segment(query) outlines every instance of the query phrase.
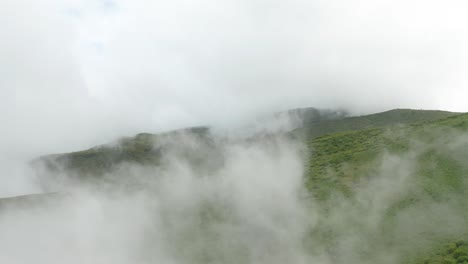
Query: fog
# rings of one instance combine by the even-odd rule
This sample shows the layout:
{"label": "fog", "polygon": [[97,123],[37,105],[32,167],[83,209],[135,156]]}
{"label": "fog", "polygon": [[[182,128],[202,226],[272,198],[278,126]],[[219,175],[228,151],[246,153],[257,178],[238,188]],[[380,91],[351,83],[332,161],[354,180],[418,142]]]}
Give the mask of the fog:
{"label": "fog", "polygon": [[298,1],[223,1],[205,0],[198,2],[179,0],[174,1],[76,0],[15,1],[3,0],[0,4],[0,73],[0,125],[2,130],[0,161],[9,165],[13,157],[22,161],[45,154],[78,150],[141,132],[156,132],[195,125],[211,125],[227,127],[267,114],[298,107],[339,108],[358,114],[381,111],[399,107],[466,111],[466,69],[468,36],[465,13],[467,6],[466,1],[452,0],[447,2],[414,0],[408,1]]}
{"label": "fog", "polygon": [[[413,138],[409,149],[400,153],[384,151],[375,157],[376,168],[354,185],[355,195],[349,197],[337,190],[326,203],[317,201],[305,187],[305,163],[309,154],[301,143],[284,136],[264,135],[253,141],[215,136],[214,146],[204,148],[205,140],[183,133],[160,140],[157,144],[174,144],[175,148],[164,152],[162,163],[157,167],[124,163],[118,164],[98,181],[84,177],[77,180],[55,180],[47,195],[19,198],[13,201],[0,201],[0,261],[8,263],[253,263],[400,263],[418,252],[425,252],[441,239],[450,239],[466,232],[466,203],[453,192],[438,201],[426,196],[416,196],[418,200],[394,211],[405,199],[424,190],[417,183],[416,172],[421,169],[418,161],[430,147],[457,155],[467,146],[466,135],[453,131],[432,143]],[[201,159],[193,160],[192,152],[200,154]],[[70,177],[74,175],[60,172],[58,177]],[[467,188],[467,181],[458,188]]]}
{"label": "fog", "polygon": [[[302,176],[303,168],[300,147],[279,138],[264,144],[231,144],[224,146],[222,166],[209,173],[202,173],[186,161],[181,153],[165,154],[165,166],[158,168],[125,164],[108,176],[122,180],[126,184],[109,187],[105,185],[70,184],[60,190],[67,194],[44,197],[34,205],[8,204],[2,208],[0,219],[1,246],[0,255],[1,262],[16,263],[203,263],[209,262],[236,263],[278,263],[286,261],[300,263],[306,260],[301,249],[301,239],[307,226],[305,207],[299,196],[303,187]],[[177,139],[179,144],[190,145],[197,144],[196,139],[186,137]],[[130,181],[136,188],[128,188]]]}
{"label": "fog", "polygon": [[[298,120],[272,115],[292,108],[307,107],[342,110],[353,115],[367,114],[396,108],[435,109],[466,111],[468,57],[467,2],[462,0],[436,1],[337,0],[325,1],[229,0],[173,1],[119,0],[0,0],[0,197],[47,192],[51,194],[20,198],[19,203],[0,202],[0,262],[9,263],[302,263],[395,263],[407,257],[411,250],[425,250],[431,247],[433,238],[448,239],[464,231],[467,216],[461,213],[466,205],[450,196],[443,202],[423,201],[386,221],[388,213],[399,198],[422,192],[414,183],[417,160],[432,143],[416,141],[406,153],[381,153],[377,156],[378,170],[355,188],[357,195],[351,199],[338,192],[324,205],[314,200],[304,186],[309,154],[304,143],[277,135],[299,126]],[[164,166],[155,168],[132,164],[121,164],[103,177],[116,183],[69,181],[67,171],[52,179],[47,189],[37,170],[29,166],[31,160],[43,155],[81,150],[143,132],[155,133],[197,125],[209,125],[216,133],[215,153],[199,152],[215,163],[195,166],[183,156],[184,148],[164,155]],[[454,131],[451,139],[437,143],[446,154],[459,152],[466,143],[466,136]],[[198,141],[188,136],[173,142],[197,151]],[[251,135],[262,139],[249,141]]]}
{"label": "fog", "polygon": [[1,35],[0,122],[2,129],[1,147],[9,152],[32,152],[41,154],[74,150],[100,144],[121,136],[142,132],[153,132],[195,125],[228,125],[260,115],[298,107],[343,108],[357,114],[381,111],[399,107],[466,111],[466,69],[468,36],[465,13],[467,6],[466,1],[452,0],[447,2],[414,0],[408,1],[304,1],[300,0],[286,1],[194,1],[56,0],[37,1],[25,0],[12,1],[4,0],[0,2]]}

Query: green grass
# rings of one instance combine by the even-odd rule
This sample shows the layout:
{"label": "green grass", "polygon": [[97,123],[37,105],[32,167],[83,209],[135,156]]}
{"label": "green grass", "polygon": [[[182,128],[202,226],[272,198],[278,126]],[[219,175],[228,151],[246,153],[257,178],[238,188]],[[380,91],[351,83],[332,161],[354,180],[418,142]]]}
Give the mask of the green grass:
{"label": "green grass", "polygon": [[[395,243],[406,244],[407,249],[403,259],[408,259],[407,263],[415,263],[414,258],[425,258],[430,263],[464,263],[450,256],[432,255],[432,249],[442,247],[438,241],[447,241],[459,239],[457,232],[461,230],[460,236],[468,231],[468,195],[466,191],[468,180],[468,114],[462,114],[443,119],[416,123],[405,126],[392,126],[334,133],[317,137],[313,134],[309,135],[308,144],[311,158],[308,164],[306,176],[306,185],[316,199],[325,205],[323,213],[326,219],[332,216],[327,211],[334,212],[333,207],[338,205],[334,201],[334,197],[343,197],[352,203],[361,196],[362,186],[368,186],[364,190],[369,191],[373,179],[378,178],[382,171],[382,163],[389,155],[402,159],[392,168],[387,168],[386,177],[392,177],[393,173],[398,174],[398,166],[404,166],[405,159],[410,159],[411,167],[409,181],[405,184],[411,187],[389,204],[380,223],[381,227],[365,239],[373,244],[371,248],[380,246],[391,248]],[[415,213],[428,216],[421,225],[421,233],[399,234],[398,223],[405,214],[417,216]],[[438,215],[438,209],[432,209],[449,205],[465,224],[457,224],[455,232],[445,225],[450,219],[450,215]],[[324,225],[323,232],[328,233],[327,239],[330,244],[339,243],[340,235],[334,235],[336,227]],[[365,217],[365,209],[358,218]],[[371,255],[370,251],[363,253]],[[359,204],[352,208],[359,208]],[[348,228],[353,228],[350,223]],[[440,226],[434,224],[440,222]]]}
{"label": "green grass", "polygon": [[[73,172],[87,178],[94,177],[110,172],[118,166],[125,163],[131,163],[143,165],[157,166],[161,164],[164,152],[171,149],[180,148],[184,146],[177,146],[177,141],[171,139],[186,135],[190,135],[201,139],[205,142],[209,142],[209,129],[205,127],[195,127],[191,128],[173,131],[167,133],[157,134],[142,133],[133,137],[123,138],[113,143],[99,146],[86,150],[42,157],[38,160],[44,162],[49,169],[53,171],[58,171],[62,170]],[[198,158],[192,153],[188,152],[188,155],[195,160]]]}
{"label": "green grass", "polygon": [[347,131],[384,127],[395,125],[405,125],[426,122],[430,122],[458,115],[458,113],[444,111],[430,110],[395,109],[388,111],[370,115],[341,118],[321,119],[314,118],[306,119],[304,127],[297,129],[294,133],[301,134],[306,134],[308,138],[313,138],[328,134]]}
{"label": "green grass", "polygon": [[[307,186],[321,195],[327,196],[327,192],[321,188],[326,188],[330,191],[337,189],[345,191],[351,187],[352,183],[356,182],[362,177],[373,173],[375,169],[377,158],[384,152],[400,154],[415,148],[421,148],[420,167],[426,169],[420,173],[428,177],[436,175],[444,175],[454,181],[451,186],[460,186],[461,179],[454,179],[466,172],[452,156],[456,154],[459,160],[468,158],[468,148],[457,148],[457,154],[443,145],[451,140],[456,133],[462,133],[468,130],[468,115],[463,114],[436,121],[417,123],[407,126],[392,126],[334,133],[317,137],[313,134],[309,135],[307,143],[310,150],[311,159],[308,164]],[[416,146],[423,143],[425,149]],[[329,183],[321,185],[324,181]]]}
{"label": "green grass", "polygon": [[[372,115],[344,118],[344,115],[333,112],[321,112],[312,108],[291,110],[291,112],[298,112],[304,120],[304,127],[292,132],[297,136],[305,136],[308,140],[327,135],[321,139],[308,144],[312,147],[318,149],[314,153],[321,155],[320,160],[313,160],[313,167],[318,166],[322,169],[330,165],[334,168],[345,161],[351,163],[361,160],[362,157],[354,157],[358,152],[365,156],[373,154],[366,152],[367,148],[375,149],[374,143],[370,140],[383,132],[382,128],[390,125],[419,123],[437,120],[452,116],[456,117],[457,113],[439,111],[398,109]],[[164,150],[172,148],[182,147],[158,142],[165,142],[169,138],[186,133],[201,139],[210,144],[208,127],[195,127],[186,129],[160,134],[151,134],[145,133],[139,134],[134,137],[125,138],[113,143],[92,148],[87,150],[43,157],[41,159],[51,170],[60,170],[62,166],[67,170],[76,172],[81,175],[90,176],[96,176],[111,171],[116,165],[124,163],[134,163],[146,165],[160,165]],[[196,162],[200,157],[189,151],[189,158]],[[354,134],[348,131],[357,131],[370,128],[377,128]],[[351,141],[342,139],[349,136],[353,139]],[[333,186],[329,181],[322,184]],[[361,166],[357,163],[355,169]]]}
{"label": "green grass", "polygon": [[[379,263],[378,255],[388,249],[397,248],[402,252],[401,263],[421,264],[440,263],[465,263],[466,244],[454,241],[465,240],[468,233],[468,194],[466,190],[468,182],[468,136],[464,139],[468,131],[468,115],[439,111],[398,109],[372,115],[355,117],[331,116],[320,116],[318,112],[306,112],[305,126],[291,133],[293,137],[305,140],[310,156],[306,165],[305,184],[311,195],[320,205],[321,217],[311,237],[319,240],[331,254],[334,249],[339,250],[344,234],[355,232],[362,243],[354,249],[360,254],[367,257],[369,263]],[[167,151],[175,151],[194,164],[207,164],[220,156],[213,144],[207,128],[193,128],[186,131],[179,131],[156,135],[150,134],[139,134],[134,137],[123,139],[113,144],[101,146],[87,150],[43,158],[51,168],[58,169],[57,164],[86,177],[95,177],[123,163],[131,163],[159,166]],[[388,202],[379,214],[382,218],[371,222],[376,225],[370,229],[365,219],[372,217],[372,199],[368,204],[362,203],[373,191],[378,199],[380,192],[371,188],[385,188],[385,184],[394,184],[402,170],[408,170],[410,175],[406,183],[398,187],[404,189]],[[190,146],[179,139],[168,143],[167,139],[185,132],[202,140],[200,145]],[[458,222],[450,224],[450,213],[457,213]],[[384,165],[391,157],[397,157],[397,163]],[[384,176],[387,181],[378,185],[377,179]],[[408,219],[418,219],[418,224],[413,226]],[[448,204],[453,211],[441,212]],[[406,225],[412,227],[405,230]]]}
{"label": "green grass", "polygon": [[433,251],[430,255],[426,257],[422,257],[416,261],[417,264],[468,264],[468,245],[467,241],[461,240],[443,244],[433,249]]}

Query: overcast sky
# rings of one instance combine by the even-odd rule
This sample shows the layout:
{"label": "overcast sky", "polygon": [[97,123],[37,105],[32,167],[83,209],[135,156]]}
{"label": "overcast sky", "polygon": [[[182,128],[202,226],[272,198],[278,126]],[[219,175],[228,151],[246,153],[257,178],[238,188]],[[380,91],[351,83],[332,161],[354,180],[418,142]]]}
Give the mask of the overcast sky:
{"label": "overcast sky", "polygon": [[201,124],[225,124],[242,120],[249,116],[296,107],[345,108],[355,113],[367,113],[400,107],[442,109],[468,112],[468,59],[468,3],[464,0],[388,0],[197,0],[0,0],[0,125],[2,133],[0,147],[10,155],[27,152],[33,155],[74,150],[109,141],[120,136],[140,132],[150,132]]}

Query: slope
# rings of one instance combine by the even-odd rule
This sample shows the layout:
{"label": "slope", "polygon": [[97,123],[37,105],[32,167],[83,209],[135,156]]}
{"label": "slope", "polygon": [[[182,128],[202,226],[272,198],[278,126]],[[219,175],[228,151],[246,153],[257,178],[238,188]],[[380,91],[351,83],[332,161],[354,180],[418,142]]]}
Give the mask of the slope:
{"label": "slope", "polygon": [[[418,123],[405,126],[394,126],[342,132],[316,137],[309,135],[308,143],[310,154],[306,184],[315,199],[321,201],[322,206],[317,237],[321,237],[328,248],[340,248],[341,244],[349,239],[349,233],[353,234],[352,238],[362,242],[353,250],[368,257],[370,262],[380,262],[374,258],[394,249],[400,253],[399,263],[465,263],[466,249],[463,245],[468,238],[468,163],[468,114],[461,114],[443,119]],[[456,242],[460,249],[447,249],[448,245],[452,245]]]}
{"label": "slope", "polygon": [[[179,142],[190,136],[201,140],[202,144],[197,145],[205,150],[209,149],[210,158],[214,147],[212,136],[208,127],[196,127],[159,134],[142,133],[130,138],[123,138],[116,142],[96,147],[86,150],[63,154],[42,157],[33,163],[37,165],[41,164],[52,170],[64,169],[76,172],[81,175],[93,175],[100,174],[110,171],[116,165],[124,163],[135,163],[149,165],[159,165],[162,158],[162,153],[170,149],[185,148]],[[318,110],[314,108],[306,108],[302,109],[296,109],[286,112],[292,118],[300,118],[304,125],[292,132],[294,136],[305,136],[308,140],[321,135],[345,131],[376,127],[381,127],[399,124],[408,124],[434,120],[457,115],[456,113],[440,111],[398,109],[366,116],[352,117],[345,117],[344,113],[337,111]],[[205,153],[194,149],[185,149],[180,152],[188,152],[187,157],[202,159],[196,152]],[[334,151],[331,147],[328,151]]]}
{"label": "slope", "polygon": [[[310,216],[314,225],[304,242],[310,252],[327,251],[335,263],[463,263],[465,251],[464,243],[468,238],[468,198],[467,189],[468,161],[468,114],[459,114],[446,112],[398,109],[382,113],[358,117],[345,117],[333,114],[329,117],[313,115],[312,119],[303,118],[305,126],[296,130],[288,136],[306,140],[309,156],[305,178],[305,185],[309,191],[307,200],[314,209]],[[71,171],[76,180],[95,179],[102,175],[111,175],[110,171],[126,163],[156,166],[164,166],[164,157],[171,152],[191,163],[193,167],[208,168],[222,164],[222,142],[213,138],[208,128],[193,128],[156,135],[142,134],[88,150],[65,154],[43,157],[35,162],[45,164],[47,171]],[[246,139],[246,143],[261,140],[264,135]],[[341,252],[353,252],[348,255]]]}
{"label": "slope", "polygon": [[445,118],[459,114],[457,113],[444,111],[432,110],[395,109],[384,112],[368,115],[347,117],[343,116],[339,116],[335,118],[324,119],[308,118],[309,115],[304,115],[304,127],[297,129],[296,133],[305,134],[307,137],[312,138],[327,134],[346,131],[366,129],[369,128],[376,128],[394,125],[405,125],[423,122],[433,121]]}

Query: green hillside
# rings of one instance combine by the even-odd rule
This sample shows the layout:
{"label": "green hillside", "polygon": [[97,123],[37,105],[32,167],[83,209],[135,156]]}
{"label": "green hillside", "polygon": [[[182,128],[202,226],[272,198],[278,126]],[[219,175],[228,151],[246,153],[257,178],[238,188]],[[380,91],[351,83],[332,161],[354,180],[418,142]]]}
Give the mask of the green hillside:
{"label": "green hillside", "polygon": [[[468,128],[468,114],[460,114],[444,119],[415,123],[408,126],[392,126],[334,133],[315,138],[313,134],[309,136],[308,145],[311,152],[309,179],[310,184],[317,181],[326,181],[319,184],[314,184],[313,188],[317,188],[315,192],[319,195],[327,195],[327,186],[331,186],[330,190],[339,189],[348,192],[352,183],[364,175],[372,172],[371,163],[384,151],[399,154],[411,150],[413,144],[424,144],[425,149],[418,149],[424,157],[420,162],[426,162],[441,152],[446,151],[440,155],[448,155],[449,150],[445,150],[447,141],[454,140],[454,136],[461,136]],[[464,145],[456,146],[460,149],[458,155],[465,155]],[[332,171],[336,177],[331,178],[327,176]],[[463,156],[457,158],[465,158]]]}
{"label": "green hillside", "polygon": [[[33,166],[44,165],[48,171],[58,171],[63,170],[74,173],[79,177],[92,178],[111,171],[119,164],[130,163],[136,163],[142,165],[156,166],[160,165],[165,152],[175,151],[184,153],[184,156],[195,162],[199,160],[205,160],[212,157],[201,156],[196,154],[202,147],[204,150],[213,148],[213,144],[208,127],[195,127],[193,128],[183,129],[160,134],[141,133],[133,137],[123,138],[113,143],[99,146],[86,150],[62,154],[46,156],[33,161]],[[198,141],[196,145],[190,146],[181,144],[184,138],[192,138]]]}
{"label": "green hillside", "polygon": [[[393,126],[335,133],[315,138],[312,134],[308,141],[310,156],[306,185],[316,199],[323,201],[323,230],[327,230],[325,241],[331,245],[338,243],[342,237],[335,224],[328,224],[329,219],[337,213],[334,209],[346,200],[350,211],[347,219],[358,224],[342,224],[348,229],[366,230],[361,218],[370,217],[375,208],[362,202],[371,200],[380,201],[379,208],[386,208],[379,213],[378,228],[361,238],[369,248],[362,253],[371,256],[373,251],[383,251],[387,248],[394,248],[396,244],[404,248],[401,252],[411,249],[404,254],[408,263],[465,263],[466,251],[464,247],[458,250],[465,252],[455,255],[445,250],[443,245],[466,240],[468,236],[468,195],[465,191],[468,187],[468,138],[466,133],[468,129],[468,114],[462,114],[434,121],[417,123],[406,126]],[[413,226],[403,220],[408,217],[417,219],[418,223],[410,230],[401,231],[405,225]]]}
{"label": "green hillside", "polygon": [[334,115],[335,118],[318,118],[314,111],[303,111],[304,123],[304,127],[297,129],[296,133],[306,134],[308,138],[314,138],[322,135],[339,132],[372,128],[376,128],[395,125],[405,125],[442,119],[459,114],[445,111],[429,110],[395,109],[388,111],[369,115],[347,117],[338,115]]}
{"label": "green hillside", "polygon": [[[180,139],[189,136],[193,136],[201,140],[205,148],[212,148],[213,144],[209,128],[205,127],[196,127],[159,134],[142,133],[130,138],[125,138],[113,143],[92,148],[87,150],[58,155],[54,155],[43,157],[35,162],[45,162],[50,169],[59,169],[57,165],[63,166],[68,170],[77,171],[82,175],[99,174],[111,170],[116,164],[131,162],[148,165],[159,165],[164,151],[177,148],[187,151],[182,144],[176,144]],[[314,108],[289,110],[288,115],[293,115],[303,120],[304,124],[302,128],[297,129],[292,133],[296,136],[306,136],[307,140],[321,135],[353,130],[401,124],[407,124],[437,120],[458,114],[456,113],[441,111],[398,109],[381,113],[356,117],[346,117],[341,113],[333,111],[320,111]],[[186,155],[196,157],[196,153],[192,155]]]}
{"label": "green hillside", "polygon": [[[349,117],[331,112],[324,114],[312,109],[295,110],[303,120],[303,126],[286,135],[293,139],[304,140],[307,147],[308,157],[306,164],[305,186],[308,190],[307,199],[311,201],[320,213],[313,216],[318,222],[304,243],[311,251],[324,250],[334,257],[334,263],[425,263],[467,263],[468,216],[468,115],[439,111],[399,109],[365,116]],[[208,128],[193,128],[160,134],[139,134],[134,137],[121,139],[117,142],[83,151],[43,157],[35,161],[36,164],[45,164],[46,175],[61,171],[67,171],[76,180],[95,179],[126,163],[156,166],[164,166],[164,158],[170,154],[174,154],[192,164],[194,168],[210,170],[222,164],[222,146],[229,139],[215,139]],[[269,135],[257,135],[252,138],[242,139],[245,143],[264,140]],[[394,260],[383,260],[381,256],[394,256]],[[341,251],[352,251],[353,255],[341,255]]]}

